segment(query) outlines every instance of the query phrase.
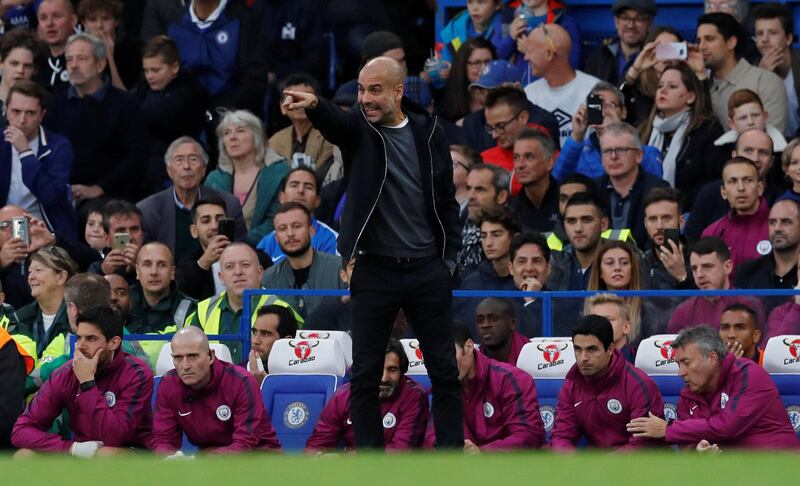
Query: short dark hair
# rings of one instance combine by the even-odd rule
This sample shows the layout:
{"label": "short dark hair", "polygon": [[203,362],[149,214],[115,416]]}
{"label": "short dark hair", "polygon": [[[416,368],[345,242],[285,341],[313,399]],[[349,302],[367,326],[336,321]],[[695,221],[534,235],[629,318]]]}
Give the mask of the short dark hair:
{"label": "short dark hair", "polygon": [[124,329],[123,325],[123,321],[119,313],[110,306],[103,306],[99,307],[93,307],[86,310],[80,311],[75,324],[88,323],[97,327],[103,335],[109,341],[115,337],[122,337]]}
{"label": "short dark hair", "polygon": [[532,244],[538,246],[544,257],[549,263],[550,259],[550,250],[545,237],[543,234],[536,232],[523,232],[516,235],[511,242],[510,248],[509,259],[513,262],[517,252],[523,245]]}
{"label": "short dark hair", "polygon": [[[750,166],[755,170],[757,175],[759,174],[759,169],[757,165],[751,160],[747,158],[740,156],[736,156],[729,160],[724,163],[721,174],[724,173],[725,168],[731,165],[741,164]],[[722,184],[724,185],[724,180]]]}
{"label": "short dark hair", "polygon": [[671,202],[677,204],[678,212],[679,216],[682,213],[681,194],[680,190],[669,187],[657,187],[650,190],[645,197],[643,201],[643,207],[645,211],[649,205],[664,201]]}
{"label": "short dark hair", "polygon": [[192,223],[196,224],[197,218],[197,211],[200,206],[207,205],[212,205],[216,206],[221,207],[227,215],[227,209],[225,201],[221,196],[214,194],[210,194],[205,197],[198,199],[192,207],[190,214],[190,218]]}
{"label": "short dark hair", "polygon": [[288,182],[290,178],[294,173],[301,172],[306,172],[312,176],[315,184],[315,189],[319,194],[320,182],[316,173],[311,167],[304,165],[298,165],[300,166],[291,169],[287,174],[281,181],[280,186],[280,192],[285,192]]}
{"label": "short dark hair", "polygon": [[402,374],[404,374],[407,372],[409,365],[409,361],[402,344],[397,338],[391,337],[388,342],[385,354],[393,353],[397,355],[400,362],[400,366]]}
{"label": "short dark hair", "polygon": [[786,5],[775,2],[759,3],[752,11],[753,22],[764,19],[779,19],[783,29],[787,35],[794,35],[794,22],[792,12]]}
{"label": "short dark hair", "polygon": [[117,0],[81,0],[78,6],[77,15],[81,22],[85,21],[88,16],[94,13],[101,12],[108,12],[116,20],[120,20],[123,12],[123,5]]}
{"label": "short dark hair", "polygon": [[486,98],[485,108],[492,108],[501,103],[507,105],[515,112],[528,111],[528,100],[524,91],[518,87],[514,86],[501,86],[490,90],[489,91]]}
{"label": "short dark hair", "polygon": [[303,72],[299,72],[290,74],[280,81],[278,87],[278,91],[280,94],[281,99],[283,99],[283,92],[290,86],[296,86],[303,85],[311,87],[315,95],[319,95],[321,93],[321,89],[318,80],[310,74]]}
{"label": "short dark hair", "polygon": [[482,300],[478,303],[478,307],[479,306],[485,303],[495,304],[500,307],[500,314],[504,317],[510,319],[516,319],[516,312],[514,307],[508,299],[501,298],[495,297],[488,297]]}
{"label": "short dark hair", "polygon": [[141,224],[143,217],[141,210],[133,204],[127,201],[119,199],[112,199],[106,203],[103,209],[103,226],[106,233],[110,233],[110,219],[115,216],[125,216],[136,215],[139,219]]}
{"label": "short dark hair", "polygon": [[730,311],[733,312],[743,312],[748,315],[753,325],[753,328],[756,330],[760,329],[760,325],[757,313],[749,306],[741,302],[737,302],[729,304],[725,307],[722,313],[723,314]]}
{"label": "short dark hair", "polygon": [[590,314],[579,317],[572,328],[572,334],[573,342],[576,335],[591,335],[597,337],[606,351],[613,343],[613,328],[611,323],[607,318],[594,314]]}
{"label": "short dark hair", "polygon": [[273,219],[280,214],[288,213],[293,210],[300,210],[306,215],[310,226],[312,217],[310,210],[300,203],[296,202],[288,202],[279,206],[276,211]]}
{"label": "short dark hair", "polygon": [[513,236],[521,232],[522,226],[520,219],[514,210],[506,206],[498,205],[494,205],[483,209],[478,219],[477,225],[479,229],[484,222],[488,222],[501,225]]}
{"label": "short dark hair", "polygon": [[146,59],[158,57],[162,57],[165,64],[171,65],[180,62],[179,50],[175,42],[169,37],[165,35],[156,35],[148,40],[142,50],[142,59]]}
{"label": "short dark hair", "polygon": [[6,109],[11,99],[13,94],[17,93],[27,97],[36,98],[39,102],[41,110],[44,110],[47,105],[47,100],[48,94],[46,90],[37,83],[31,80],[20,79],[13,84],[9,90],[6,99]]}
{"label": "short dark hair", "polygon": [[579,192],[572,195],[567,202],[565,209],[565,213],[570,206],[581,205],[590,205],[596,207],[601,217],[607,217],[606,207],[595,193],[591,192]]}
{"label": "short dark hair", "polygon": [[256,313],[256,318],[271,314],[278,316],[278,324],[277,331],[279,338],[290,336],[294,337],[298,329],[297,321],[293,313],[288,307],[274,304],[270,304],[259,308]]}
{"label": "short dark hair", "polygon": [[467,340],[473,340],[472,336],[468,327],[462,323],[458,321],[454,321],[451,327],[454,339],[455,344],[462,348],[463,348]]}
{"label": "short dark hair", "polygon": [[708,255],[714,253],[723,261],[731,260],[730,251],[726,242],[719,238],[715,237],[705,237],[696,241],[690,245],[690,254],[695,253],[699,255]]}
{"label": "short dark hair", "polygon": [[726,42],[732,37],[737,37],[736,54],[740,53],[743,46],[743,38],[740,24],[736,20],[733,16],[727,13],[717,12],[701,15],[697,20],[697,28],[704,24],[710,24],[715,26]]}
{"label": "short dark hair", "polygon": [[12,50],[19,48],[28,50],[33,54],[34,68],[35,70],[44,56],[43,44],[37,38],[34,32],[21,28],[17,28],[5,33],[0,40],[0,59],[5,60]]}
{"label": "short dark hair", "polygon": [[570,184],[580,184],[585,186],[587,190],[582,192],[587,192],[594,193],[596,190],[596,186],[594,181],[589,177],[581,173],[575,172],[563,178],[561,182],[559,183],[559,187]]}

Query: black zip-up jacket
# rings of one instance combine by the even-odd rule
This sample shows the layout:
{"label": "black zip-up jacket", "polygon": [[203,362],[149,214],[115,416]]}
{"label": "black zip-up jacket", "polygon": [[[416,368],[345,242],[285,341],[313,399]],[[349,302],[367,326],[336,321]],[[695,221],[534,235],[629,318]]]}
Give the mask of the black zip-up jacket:
{"label": "black zip-up jacket", "polygon": [[[309,119],[328,141],[340,147],[343,157],[347,199],[342,214],[338,242],[338,251],[345,258],[351,258],[379,199],[388,168],[385,141],[377,128],[370,123],[360,108],[345,112],[327,100],[320,98],[317,107],[305,110]],[[458,226],[458,205],[454,196],[455,191],[452,179],[452,160],[449,153],[449,144],[443,131],[436,118],[431,116],[422,108],[404,97],[402,101],[402,112],[408,116],[416,145],[429,224],[436,235],[436,243],[443,260],[454,262],[462,243]]]}

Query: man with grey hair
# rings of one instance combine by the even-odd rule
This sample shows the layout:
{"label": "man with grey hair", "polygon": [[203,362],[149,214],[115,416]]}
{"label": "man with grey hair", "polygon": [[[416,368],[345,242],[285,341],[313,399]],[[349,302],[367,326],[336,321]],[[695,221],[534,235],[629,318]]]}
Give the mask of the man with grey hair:
{"label": "man with grey hair", "polygon": [[480,240],[480,232],[478,221],[483,210],[490,207],[507,204],[510,196],[509,187],[511,179],[509,172],[497,165],[491,164],[476,164],[471,169],[467,177],[466,187],[468,194],[467,205],[459,216],[459,222],[462,226],[461,236],[462,240],[462,248],[457,256],[456,262],[460,275],[466,275],[476,269],[483,260],[483,253]]}
{"label": "man with grey hair", "polygon": [[56,95],[47,110],[44,125],[67,137],[74,150],[74,159],[70,179],[73,199],[77,202],[79,213],[86,201],[101,198],[133,198],[139,191],[139,186],[131,181],[140,181],[144,178],[136,177],[136,169],[146,158],[146,134],[137,103],[129,94],[112,86],[103,76],[106,66],[106,46],[101,40],[88,34],[74,34],[66,43],[66,64],[71,86],[64,92]]}
{"label": "man with grey hair", "polygon": [[[603,81],[597,83],[591,91],[590,96],[594,95],[599,97],[602,104],[602,123],[589,125],[587,117],[587,107],[585,103],[581,103],[574,115],[572,121],[572,135],[568,137],[563,145],[552,172],[553,177],[558,181],[575,172],[594,178],[600,177],[604,174],[600,150],[600,138],[609,124],[627,121],[628,115],[623,94],[618,88],[607,82]],[[642,149],[641,165],[644,170],[661,178],[662,173],[661,154],[655,147],[644,145]]]}
{"label": "man with grey hair", "polygon": [[679,371],[686,384],[680,395],[676,420],[667,421],[652,415],[633,419],[628,425],[628,431],[637,437],[663,438],[668,443],[697,448],[703,450],[710,448],[793,449],[800,448],[800,441],[796,435],[776,387],[768,373],[754,361],[747,359],[737,359],[728,351],[717,330],[705,325],[683,329],[673,342],[672,347]]}
{"label": "man with grey hair", "polygon": [[669,187],[667,182],[641,169],[640,165],[643,153],[642,146],[635,128],[624,122],[616,122],[607,126],[600,138],[600,145],[604,175],[596,179],[598,194],[605,204],[611,229],[629,229],[638,246],[643,249],[650,242],[644,225],[644,214],[643,201],[646,194],[655,187]]}
{"label": "man with grey hair", "polygon": [[517,213],[523,225],[527,230],[542,232],[552,231],[559,218],[559,189],[558,184],[551,174],[555,161],[555,145],[552,139],[544,133],[533,128],[525,128],[518,134],[513,146],[513,155],[514,171],[523,188],[509,203],[509,207]]}
{"label": "man with grey hair", "polygon": [[235,220],[234,240],[243,240],[246,234],[246,229],[240,204],[237,198],[230,193],[216,190],[200,184],[206,173],[209,156],[198,141],[188,136],[182,136],[173,141],[167,149],[164,159],[167,174],[172,182],[172,187],[162,190],[138,202],[137,207],[142,211],[144,238],[146,242],[160,241],[166,244],[176,257],[176,263],[180,263],[185,258],[196,253],[201,244],[190,235],[191,209],[198,200],[214,195],[224,199],[227,217]]}

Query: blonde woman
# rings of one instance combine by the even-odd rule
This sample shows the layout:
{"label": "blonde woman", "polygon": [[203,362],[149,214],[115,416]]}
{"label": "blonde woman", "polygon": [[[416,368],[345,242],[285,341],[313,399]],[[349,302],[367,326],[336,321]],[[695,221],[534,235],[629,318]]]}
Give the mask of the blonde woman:
{"label": "blonde woman", "polygon": [[64,249],[56,246],[46,246],[31,254],[28,270],[28,283],[35,301],[19,309],[15,314],[13,319],[17,324],[16,334],[27,336],[36,343],[36,359],[54,358],[64,355],[66,344],[65,335],[71,331],[64,299],[64,290],[67,280],[77,273],[78,267]]}
{"label": "blonde woman", "polygon": [[[642,290],[642,282],[638,256],[630,245],[624,241],[614,240],[605,240],[601,245],[597,255],[592,265],[592,269],[588,286],[588,290],[607,290],[611,291]],[[623,300],[629,308],[629,317],[630,327],[628,335],[629,342],[637,342],[640,331],[642,315],[642,305],[641,298],[635,297],[628,297]],[[585,303],[585,314],[590,300]]]}
{"label": "blonde woman", "polygon": [[279,205],[278,193],[282,179],[287,175],[289,168],[287,161],[268,146],[262,122],[253,114],[246,110],[226,111],[217,129],[217,135],[219,142],[219,155],[218,168],[210,173],[205,182],[207,187],[234,194],[241,204],[244,218],[248,231],[247,242],[254,246],[267,234],[273,230],[273,217]]}

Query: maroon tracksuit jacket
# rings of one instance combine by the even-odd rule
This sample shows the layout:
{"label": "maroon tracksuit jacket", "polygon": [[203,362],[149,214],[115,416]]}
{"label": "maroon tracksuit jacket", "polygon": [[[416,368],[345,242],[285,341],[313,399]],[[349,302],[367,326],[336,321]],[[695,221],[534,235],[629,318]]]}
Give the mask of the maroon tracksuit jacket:
{"label": "maroon tracksuit jacket", "polygon": [[760,365],[749,359],[737,359],[729,352],[723,360],[717,388],[711,394],[699,395],[684,387],[678,404],[677,419],[667,426],[665,438],[667,442],[693,447],[703,439],[722,448],[791,449],[800,447],[800,443],[794,431],[777,389],[769,375]]}
{"label": "maroon tracksuit jacket", "polygon": [[253,376],[238,366],[215,359],[211,366],[212,379],[203,390],[195,390],[185,385],[173,369],[163,376],[158,392],[156,411],[154,417],[151,447],[156,453],[169,454],[181,449],[182,433],[186,434],[189,440],[205,452],[231,453],[260,449],[279,449],[280,445],[263,403],[261,392]]}
{"label": "maroon tracksuit jacket", "polygon": [[[411,379],[404,377],[401,381],[398,389],[392,397],[381,400],[381,412],[383,419],[385,449],[390,450],[401,450],[420,447],[425,437],[425,430],[428,419],[428,399],[421,386]],[[356,449],[349,408],[350,389],[349,384],[337,390],[333,398],[324,408],[306,445],[306,450],[322,450],[337,449],[342,438],[346,449]]]}
{"label": "maroon tracksuit jacket", "polygon": [[632,448],[655,445],[655,443],[645,438],[636,438],[626,430],[626,425],[631,419],[648,416],[648,412],[663,418],[664,405],[661,393],[651,378],[628,362],[619,351],[615,349],[607,371],[600,377],[586,377],[581,374],[577,364],[573,365],[568,374],[559,394],[555,422],[551,436],[551,447],[558,449],[571,449],[575,447],[581,436],[585,436],[591,446],[606,448]]}

